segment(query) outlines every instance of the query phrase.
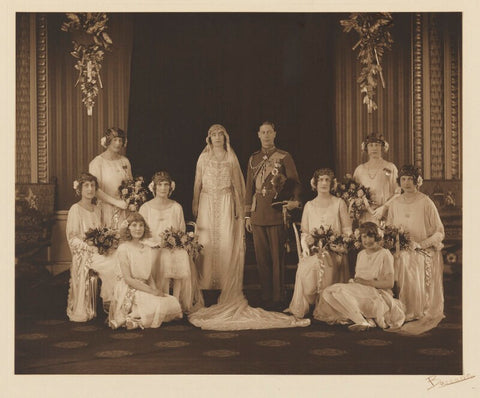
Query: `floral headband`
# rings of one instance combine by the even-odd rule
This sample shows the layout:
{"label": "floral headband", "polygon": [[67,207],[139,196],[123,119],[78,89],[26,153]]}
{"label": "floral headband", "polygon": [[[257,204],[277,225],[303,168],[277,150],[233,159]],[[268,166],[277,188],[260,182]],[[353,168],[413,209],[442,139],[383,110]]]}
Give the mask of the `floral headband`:
{"label": "floral headband", "polygon": [[79,191],[80,184],[78,180],[74,180],[73,183],[73,189],[74,189],[77,196],[80,196],[80,189]]}
{"label": "floral headband", "polygon": [[[317,189],[317,187],[315,185],[315,179],[313,176],[310,181],[310,185],[313,191],[316,191]],[[335,178],[332,179],[333,185],[333,189],[335,190],[338,184],[337,179]]]}
{"label": "floral headband", "polygon": [[[107,147],[106,140],[107,142],[107,137],[105,136],[103,136],[100,141],[101,146],[106,149]],[[124,139],[124,147],[128,146],[127,145],[127,141],[128,141],[126,137]]]}
{"label": "floral headband", "polygon": [[[384,238],[384,230],[381,226],[377,226],[376,232],[379,238],[382,239]],[[354,232],[354,236],[356,240],[360,240],[361,236],[361,233],[359,228],[356,228]]]}
{"label": "floral headband", "polygon": [[388,142],[384,139],[383,135],[378,136],[378,137],[374,134],[367,136],[365,140],[361,143],[361,150],[366,152],[367,146],[370,143],[382,143],[385,152],[389,151],[389,146]]}
{"label": "floral headband", "polygon": [[414,180],[416,180],[416,186],[419,187],[423,184],[423,178],[420,173],[420,169],[412,165],[405,165],[399,170],[398,177],[398,182],[400,185],[400,177],[405,176],[409,176],[413,177]]}
{"label": "floral headband", "polygon": [[[148,186],[148,188],[152,193],[155,197],[156,193],[154,189],[154,184],[155,186],[153,179]],[[176,186],[175,181],[171,180],[170,183],[170,190],[169,195],[171,195],[175,189]]]}

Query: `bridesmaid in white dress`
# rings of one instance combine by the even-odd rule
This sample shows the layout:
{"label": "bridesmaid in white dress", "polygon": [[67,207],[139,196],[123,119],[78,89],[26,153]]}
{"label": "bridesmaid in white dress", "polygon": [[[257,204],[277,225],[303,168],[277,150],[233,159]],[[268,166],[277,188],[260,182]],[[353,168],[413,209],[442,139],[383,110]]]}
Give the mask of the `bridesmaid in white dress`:
{"label": "bridesmaid in white dress", "polygon": [[397,329],[403,324],[405,318],[403,306],[400,301],[393,298],[392,289],[394,282],[393,255],[386,249],[382,248],[379,244],[383,236],[377,225],[369,221],[360,226],[361,239],[364,249],[358,254],[356,266],[355,278],[348,283],[336,284],[326,288],[321,295],[314,312],[314,318],[329,323],[347,324],[353,322],[348,328],[353,331],[361,331],[377,325],[384,329],[390,328]]}
{"label": "bridesmaid in white dress", "polygon": [[373,134],[367,136],[362,145],[362,151],[366,152],[368,156],[368,162],[359,165],[355,170],[353,177],[357,182],[370,189],[374,203],[371,207],[372,213],[368,211],[363,214],[360,222],[372,221],[378,224],[379,220],[386,215],[389,202],[393,199],[395,194],[399,191],[397,183],[398,170],[394,164],[383,159],[382,155],[388,151],[389,146],[382,136],[377,136]]}
{"label": "bridesmaid in white dress", "polygon": [[[152,182],[149,187],[154,195],[153,199],[145,203],[140,207],[139,212],[145,219],[152,232],[152,239],[153,245],[160,243],[162,233],[171,228],[175,230],[185,232],[186,228],[182,206],[177,202],[169,198],[175,188],[175,183],[167,171],[159,171],[152,177]],[[156,284],[161,288],[164,293],[168,293],[170,280],[173,279],[173,295],[180,301],[182,308],[185,312],[189,312],[193,306],[194,297],[192,285],[192,269],[190,259],[187,252],[183,249],[177,249],[173,250],[165,249],[159,249],[157,252],[153,274]],[[198,293],[195,297],[196,302],[198,299]]]}
{"label": "bridesmaid in white dress", "polygon": [[331,227],[336,234],[352,235],[352,223],[345,202],[340,198],[335,197],[330,192],[334,184],[334,172],[329,168],[316,170],[310,182],[313,190],[318,192],[316,198],[305,204],[301,224],[301,238],[302,254],[298,266],[293,296],[287,311],[299,318],[303,318],[322,290],[334,283],[347,282],[349,278],[349,271],[347,255],[340,255],[325,250],[320,258],[315,254],[311,255],[308,248],[311,238],[310,233],[321,226],[325,228]]}
{"label": "bridesmaid in white dress", "polygon": [[155,284],[151,272],[154,256],[153,249],[142,241],[149,236],[150,232],[142,216],[138,213],[133,213],[122,223],[121,234],[124,241],[118,248],[119,269],[117,275],[117,280],[114,290],[114,297],[111,304],[108,321],[110,327],[114,329],[124,326],[128,329],[142,328],[157,328],[161,326],[162,322],[166,322],[183,317],[180,305],[176,298],[162,292]]}
{"label": "bridesmaid in white dress", "polygon": [[106,148],[104,152],[94,158],[89,165],[89,172],[97,177],[99,183],[99,187],[97,195],[101,202],[103,222],[107,227],[117,228],[126,217],[126,212],[127,206],[126,202],[120,199],[120,194],[118,189],[122,181],[132,179],[131,165],[128,159],[120,153],[126,145],[126,137],[124,131],[118,128],[109,128],[101,140],[101,145]]}
{"label": "bridesmaid in white dress", "polygon": [[194,215],[198,214],[197,227],[205,253],[202,260],[202,288],[222,288],[217,304],[199,309],[189,315],[189,321],[194,325],[206,330],[236,330],[304,327],[310,324],[310,319],[299,319],[280,313],[266,311],[260,308],[250,307],[243,293],[243,277],[245,248],[243,207],[245,192],[244,179],[236,155],[230,146],[229,137],[225,128],[218,123],[210,127],[207,138],[207,146],[200,156],[197,165],[194,193],[193,208]]}
{"label": "bridesmaid in white dress", "polygon": [[76,322],[84,322],[96,317],[96,289],[89,282],[89,270],[93,269],[98,273],[102,281],[101,296],[106,307],[113,296],[114,276],[116,261],[116,254],[100,255],[96,247],[87,245],[84,240],[86,232],[91,228],[101,227],[101,212],[99,207],[94,204],[98,185],[97,178],[89,173],[82,173],[74,183],[74,189],[81,199],[70,208],[67,219],[66,232],[67,239],[72,255],[71,273],[67,307],[67,314],[70,320]]}
{"label": "bridesmaid in white dress", "polygon": [[395,256],[395,276],[399,289],[399,298],[406,306],[406,321],[417,320],[408,323],[402,328],[402,332],[413,334],[419,334],[436,327],[443,318],[444,301],[443,290],[443,261],[441,252],[442,244],[445,235],[443,225],[435,205],[429,197],[417,190],[423,181],[417,168],[408,164],[400,169],[399,180],[403,193],[390,204],[387,220],[387,224],[398,227],[402,226],[409,234],[412,243],[411,250],[403,250]]}

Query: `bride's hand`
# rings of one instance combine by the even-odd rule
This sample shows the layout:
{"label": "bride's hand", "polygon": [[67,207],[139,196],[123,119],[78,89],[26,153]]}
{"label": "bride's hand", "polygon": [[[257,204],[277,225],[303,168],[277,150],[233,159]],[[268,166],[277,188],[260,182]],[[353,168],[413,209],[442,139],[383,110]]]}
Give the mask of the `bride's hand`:
{"label": "bride's hand", "polygon": [[192,214],[195,219],[197,218],[198,214],[198,203],[193,203],[192,206]]}

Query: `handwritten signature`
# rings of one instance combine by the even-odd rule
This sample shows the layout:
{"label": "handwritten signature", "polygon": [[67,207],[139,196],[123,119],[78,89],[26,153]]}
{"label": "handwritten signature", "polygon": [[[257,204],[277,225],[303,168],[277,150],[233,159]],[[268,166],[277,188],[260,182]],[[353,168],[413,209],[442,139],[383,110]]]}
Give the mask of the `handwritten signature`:
{"label": "handwritten signature", "polygon": [[443,379],[438,376],[427,376],[426,380],[429,386],[428,386],[427,390],[430,390],[437,387],[440,388],[446,387],[446,386],[454,384],[468,380],[473,378],[477,376],[469,374],[468,374],[464,375],[462,375],[455,377],[454,377],[447,379]]}

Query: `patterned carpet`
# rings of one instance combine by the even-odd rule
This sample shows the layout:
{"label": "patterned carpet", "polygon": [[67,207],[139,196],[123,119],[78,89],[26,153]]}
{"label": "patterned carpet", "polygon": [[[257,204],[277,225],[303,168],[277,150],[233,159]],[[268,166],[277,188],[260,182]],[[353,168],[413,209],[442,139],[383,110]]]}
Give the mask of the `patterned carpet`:
{"label": "patterned carpet", "polygon": [[[346,327],[329,325],[314,321],[310,327],[305,328],[228,332],[203,331],[192,326],[185,320],[165,324],[158,329],[126,331],[122,329],[114,331],[105,326],[103,314],[88,323],[73,323],[68,321],[64,313],[66,299],[68,273],[49,279],[33,287],[27,282],[16,281],[15,374],[462,374],[462,332],[461,279],[459,275],[445,277],[446,317],[439,327],[420,336],[405,336],[374,329],[359,333],[349,332]],[[255,302],[255,292],[246,292],[250,302]]]}

